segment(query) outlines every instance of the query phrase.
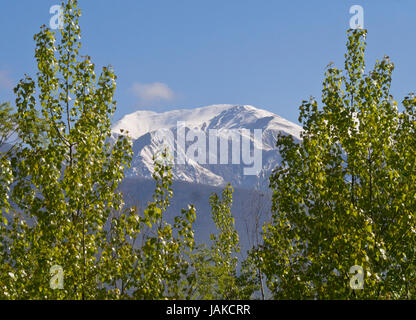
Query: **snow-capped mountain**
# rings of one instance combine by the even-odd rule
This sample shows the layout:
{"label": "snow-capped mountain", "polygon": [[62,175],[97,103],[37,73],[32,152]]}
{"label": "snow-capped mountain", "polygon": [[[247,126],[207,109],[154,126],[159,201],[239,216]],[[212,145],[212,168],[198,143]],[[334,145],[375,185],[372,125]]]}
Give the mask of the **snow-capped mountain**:
{"label": "snow-capped mountain", "polygon": [[252,188],[264,184],[271,172],[280,161],[280,157],[276,147],[276,139],[278,132],[291,135],[296,139],[300,139],[301,127],[270,112],[247,105],[214,105],[192,109],[177,110],[160,113],[149,111],[138,111],[127,115],[113,125],[112,131],[114,136],[127,133],[132,139],[134,155],[131,168],[125,173],[127,177],[151,178],[153,170],[153,157],[159,154],[166,146],[171,155],[173,164],[173,176],[175,180],[218,186],[231,182],[233,186]]}

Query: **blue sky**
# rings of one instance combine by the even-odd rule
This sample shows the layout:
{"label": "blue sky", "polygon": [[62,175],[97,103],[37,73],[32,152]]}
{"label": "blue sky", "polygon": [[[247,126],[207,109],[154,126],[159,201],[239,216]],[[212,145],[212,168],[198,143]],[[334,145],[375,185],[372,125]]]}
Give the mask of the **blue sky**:
{"label": "blue sky", "polygon": [[[389,54],[396,67],[393,77],[392,95],[399,101],[408,93],[416,91],[416,0],[364,0],[360,1],[334,0],[293,0],[289,1],[267,0],[79,0],[83,15],[80,21],[83,38],[83,54],[89,54],[98,67],[109,64],[113,65],[118,76],[116,120],[125,114],[140,109],[162,111],[180,108],[189,108],[221,103],[248,104],[268,110],[297,123],[299,104],[311,95],[319,97],[325,68],[331,60],[339,67],[343,67],[347,29],[351,15],[348,9],[356,3],[364,8],[364,23],[368,31],[367,66],[372,67],[377,59]],[[0,101],[14,101],[14,96],[11,89],[24,74],[35,75],[34,45],[33,36],[42,24],[49,24],[50,17],[49,8],[61,0],[0,0],[0,25],[2,44],[0,52]]]}

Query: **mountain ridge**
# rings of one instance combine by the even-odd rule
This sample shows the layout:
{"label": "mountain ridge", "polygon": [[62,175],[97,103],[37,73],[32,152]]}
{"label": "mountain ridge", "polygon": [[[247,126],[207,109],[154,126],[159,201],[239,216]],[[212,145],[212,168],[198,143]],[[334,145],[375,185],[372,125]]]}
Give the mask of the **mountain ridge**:
{"label": "mountain ridge", "polygon": [[[236,186],[250,188],[257,188],[265,182],[273,169],[280,162],[280,156],[276,147],[276,140],[278,132],[293,136],[295,140],[300,140],[301,127],[271,112],[248,105],[219,104],[191,109],[183,109],[168,111],[160,113],[147,110],[139,110],[123,117],[113,125],[112,130],[113,137],[122,134],[127,134],[132,138],[134,155],[131,168],[126,171],[126,177],[137,177],[150,178],[153,171],[153,156],[167,143],[171,148],[175,161],[173,168],[173,180],[199,183],[216,186],[220,186],[229,182]],[[250,144],[249,151],[246,156],[253,160],[253,167],[255,167],[257,158],[261,158],[260,169],[254,174],[247,175],[248,165],[243,157],[244,150],[243,143],[244,138]],[[221,143],[219,149],[216,145],[216,141],[211,145],[208,138],[210,134]],[[228,144],[230,138],[240,142],[236,146]],[[181,146],[180,141],[182,131],[187,140]],[[239,149],[243,150],[238,158],[231,158]],[[221,141],[227,144],[228,150],[222,149]],[[209,162],[212,159],[217,159],[216,163]],[[180,157],[184,159],[184,163],[179,162]],[[224,159],[220,153],[225,151]],[[256,130],[260,132],[258,137],[255,133]]]}

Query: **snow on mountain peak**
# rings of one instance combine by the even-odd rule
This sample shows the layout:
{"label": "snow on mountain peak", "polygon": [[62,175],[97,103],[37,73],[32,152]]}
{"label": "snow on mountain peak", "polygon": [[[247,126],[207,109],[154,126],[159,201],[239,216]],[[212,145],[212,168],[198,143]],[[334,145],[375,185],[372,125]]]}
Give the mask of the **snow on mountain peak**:
{"label": "snow on mountain peak", "polygon": [[[175,152],[184,156],[187,161],[183,164],[175,164],[173,168],[173,178],[179,180],[214,185],[222,185],[229,181],[236,186],[253,187],[259,184],[261,179],[266,179],[273,168],[280,162],[280,156],[275,146],[278,132],[291,135],[296,139],[300,139],[301,127],[268,111],[245,105],[218,104],[199,108],[175,110],[159,113],[152,111],[145,111],[141,110],[127,115],[113,125],[112,131],[114,135],[121,134],[120,130],[128,131],[129,136],[133,139],[133,149],[134,153],[132,167],[126,172],[126,176],[137,176],[150,178],[153,171],[153,156],[159,147],[156,137],[158,132],[172,130],[172,137],[178,147]],[[258,151],[262,156],[261,172],[254,176],[246,176],[243,164],[237,163],[223,164],[199,162],[191,158],[186,150],[192,143],[187,140],[186,145],[180,149],[178,141],[178,122],[193,136],[209,135],[211,130],[221,137],[228,139],[230,132],[240,135],[242,140],[246,138],[248,130],[252,132],[261,129],[260,143],[249,135],[248,139],[252,141],[251,153]],[[210,152],[219,152],[216,147],[211,151],[208,146],[207,154],[210,158]]]}
{"label": "snow on mountain peak", "polygon": [[112,132],[116,133],[120,133],[120,129],[128,130],[130,135],[134,140],[145,134],[152,131],[164,128],[169,128],[176,127],[178,121],[185,121],[188,125],[197,127],[208,121],[223,111],[233,107],[233,105],[227,104],[220,104],[218,105],[214,105],[192,109],[185,109],[175,110],[159,113],[152,111],[140,110],[125,116],[114,124]]}

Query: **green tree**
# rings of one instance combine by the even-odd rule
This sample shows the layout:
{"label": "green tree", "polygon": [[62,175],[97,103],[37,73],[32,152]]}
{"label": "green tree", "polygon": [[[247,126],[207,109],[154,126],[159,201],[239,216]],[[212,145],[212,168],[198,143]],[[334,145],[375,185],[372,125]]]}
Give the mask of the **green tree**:
{"label": "green tree", "polygon": [[7,274],[5,266],[7,257],[7,247],[5,246],[6,230],[8,224],[7,215],[10,209],[10,203],[9,199],[10,187],[13,181],[13,177],[10,159],[11,148],[6,145],[14,129],[13,123],[14,117],[9,103],[0,104],[0,211],[1,209],[0,216],[0,292],[3,288],[1,279]]}
{"label": "green tree", "polygon": [[172,165],[167,161],[168,157],[166,152],[161,155],[163,161],[154,161],[154,170],[153,175],[156,185],[153,201],[149,202],[145,210],[141,213],[135,208],[114,213],[109,221],[109,232],[102,248],[102,263],[98,272],[100,286],[98,298],[127,299],[188,299],[190,289],[187,285],[186,277],[189,273],[190,263],[189,263],[194,244],[194,237],[192,225],[196,217],[195,209],[191,204],[187,210],[183,209],[180,216],[175,216],[173,224],[167,223],[166,212],[173,194],[171,187],[172,183]]}
{"label": "green tree", "polygon": [[[6,247],[2,253],[6,257],[0,281],[3,288],[0,293],[1,297],[40,299],[58,298],[83,299],[97,297],[97,276],[107,262],[105,258],[113,248],[107,244],[109,232],[106,226],[114,211],[123,210],[123,202],[117,188],[124,176],[124,169],[129,165],[131,157],[131,142],[123,135],[111,140],[110,119],[115,110],[114,92],[116,85],[116,77],[110,67],[104,67],[99,77],[95,75],[95,67],[88,56],[79,56],[81,34],[78,22],[80,14],[76,0],[70,0],[64,5],[64,28],[60,30],[60,39],[56,45],[57,36],[44,25],[34,38],[36,45],[35,55],[38,71],[35,79],[27,76],[15,87],[17,112],[17,130],[19,137],[19,145],[11,160],[15,179],[12,197],[17,209],[8,216],[10,224],[7,228]],[[60,290],[54,290],[50,287],[51,269],[54,265],[62,266],[64,274],[64,287]],[[100,281],[108,288],[112,280],[109,274],[105,273]],[[117,268],[118,260],[113,260],[110,268]],[[40,119],[45,125],[38,131]]]}
{"label": "green tree", "polygon": [[[9,187],[13,180],[13,178],[10,161],[11,146],[7,145],[15,129],[15,116],[12,112],[13,110],[9,103],[1,103],[0,106],[0,207],[6,211],[8,211],[9,207]],[[5,219],[2,223],[7,223]]]}
{"label": "green tree", "polygon": [[212,245],[209,249],[204,245],[200,246],[193,256],[194,278],[195,284],[194,297],[198,299],[238,299],[241,293],[238,284],[237,266],[238,260],[236,254],[240,251],[238,234],[235,228],[235,220],[231,212],[232,199],[233,189],[231,185],[227,184],[222,193],[222,198],[221,200],[215,192],[210,196],[211,214],[219,234],[211,234]]}
{"label": "green tree", "polygon": [[2,146],[10,139],[12,135],[15,131],[15,114],[13,114],[13,109],[10,105],[10,103],[6,102],[8,103],[0,103],[0,146]]}
{"label": "green tree", "polygon": [[173,194],[172,187],[172,165],[166,150],[160,155],[161,159],[154,161],[154,168],[153,177],[157,183],[153,197],[153,202],[148,203],[147,207],[138,219],[140,233],[148,228],[149,232],[142,238],[142,242],[136,251],[136,261],[131,276],[133,283],[132,287],[133,291],[132,297],[138,299],[189,299],[193,289],[188,285],[187,277],[190,272],[190,259],[195,244],[192,225],[196,218],[196,213],[193,205],[189,205],[188,209],[182,209],[181,214],[174,217],[173,225],[166,221],[166,212]]}
{"label": "green tree", "polygon": [[[299,121],[303,124],[302,141],[296,144],[291,136],[279,135],[277,145],[282,157],[282,163],[275,170],[270,179],[270,185],[273,190],[273,222],[264,228],[264,243],[257,251],[261,268],[267,278],[267,284],[275,298],[338,298],[342,299],[365,298],[415,298],[416,198],[416,155],[415,114],[416,99],[413,94],[403,100],[404,112],[400,113],[390,93],[391,77],[394,66],[387,57],[377,61],[373,70],[366,75],[364,58],[366,30],[349,30],[345,68],[345,73],[332,66],[327,69],[322,92],[322,108],[318,109],[318,102],[313,98],[301,104]],[[364,271],[364,290],[352,290],[350,268],[355,265],[361,266]]]}

